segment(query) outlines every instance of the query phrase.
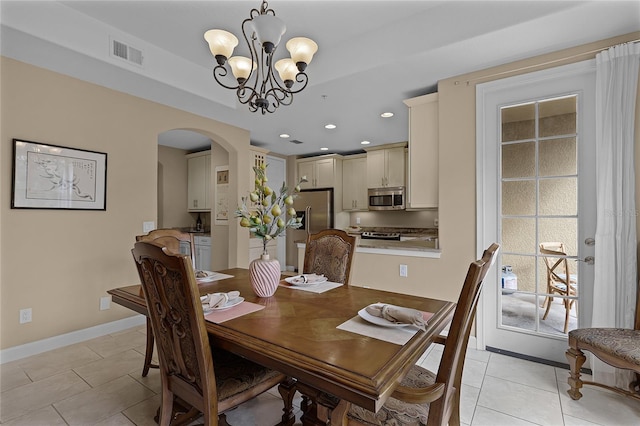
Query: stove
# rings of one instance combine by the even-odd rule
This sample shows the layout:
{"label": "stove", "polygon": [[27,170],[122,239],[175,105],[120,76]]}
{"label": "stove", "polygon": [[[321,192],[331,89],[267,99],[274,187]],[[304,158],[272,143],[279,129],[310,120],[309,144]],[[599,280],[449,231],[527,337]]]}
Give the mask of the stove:
{"label": "stove", "polygon": [[395,240],[400,241],[400,233],[394,232],[382,232],[366,231],[361,234],[361,239],[367,239],[390,240]]}

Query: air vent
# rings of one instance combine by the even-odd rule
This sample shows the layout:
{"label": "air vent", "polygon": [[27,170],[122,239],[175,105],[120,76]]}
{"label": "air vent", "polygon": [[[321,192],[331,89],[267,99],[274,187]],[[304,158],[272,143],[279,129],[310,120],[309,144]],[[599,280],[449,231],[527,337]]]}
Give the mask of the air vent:
{"label": "air vent", "polygon": [[303,142],[299,140],[295,139],[289,141],[292,143],[297,144],[302,144]]}
{"label": "air vent", "polygon": [[143,54],[142,50],[138,49],[120,41],[114,40],[116,39],[111,39],[112,48],[111,51],[111,56],[113,56],[124,60],[128,62],[139,66],[143,66]]}

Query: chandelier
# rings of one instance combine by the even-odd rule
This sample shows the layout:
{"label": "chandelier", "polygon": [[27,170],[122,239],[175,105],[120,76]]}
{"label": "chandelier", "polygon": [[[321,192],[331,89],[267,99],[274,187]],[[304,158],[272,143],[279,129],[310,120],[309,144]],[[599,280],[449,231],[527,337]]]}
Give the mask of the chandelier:
{"label": "chandelier", "polygon": [[[217,63],[213,70],[213,75],[216,81],[225,88],[235,90],[240,103],[248,104],[250,112],[273,113],[281,105],[290,105],[293,100],[293,94],[298,93],[307,86],[308,80],[305,70],[318,48],[314,41],[304,37],[294,37],[285,44],[292,58],[280,59],[273,65],[273,57],[286,27],[283,21],[275,16],[273,9],[268,8],[268,2],[263,0],[259,11],[253,8],[250,12],[250,17],[242,22],[242,32],[250,51],[251,58],[240,56],[231,56],[238,43],[238,38],[231,33],[220,29],[212,29],[203,34]],[[222,79],[228,75],[227,62],[238,85],[226,85]],[[279,79],[274,74],[274,66],[278,73]]]}

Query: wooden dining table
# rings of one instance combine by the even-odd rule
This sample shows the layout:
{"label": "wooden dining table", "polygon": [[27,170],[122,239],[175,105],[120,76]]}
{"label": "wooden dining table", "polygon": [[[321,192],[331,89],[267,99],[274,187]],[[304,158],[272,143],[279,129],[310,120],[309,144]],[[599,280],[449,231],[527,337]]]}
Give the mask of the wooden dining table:
{"label": "wooden dining table", "polygon": [[[438,335],[450,323],[456,303],[446,301],[371,289],[353,285],[341,286],[319,294],[281,285],[272,297],[260,298],[252,292],[248,269],[235,268],[220,271],[233,277],[199,285],[201,295],[238,290],[245,301],[265,306],[263,309],[220,323],[205,321],[208,334],[216,345],[294,378],[298,382],[297,389],[312,400],[313,404],[305,404],[302,422],[306,425],[326,424],[335,406],[343,400],[375,412],[380,409],[403,378]],[[432,314],[424,330],[419,330],[404,344],[398,344],[336,328],[351,319],[359,320],[358,311],[371,304],[379,302],[411,308]],[[147,307],[139,284],[108,290],[114,302],[147,316]]]}

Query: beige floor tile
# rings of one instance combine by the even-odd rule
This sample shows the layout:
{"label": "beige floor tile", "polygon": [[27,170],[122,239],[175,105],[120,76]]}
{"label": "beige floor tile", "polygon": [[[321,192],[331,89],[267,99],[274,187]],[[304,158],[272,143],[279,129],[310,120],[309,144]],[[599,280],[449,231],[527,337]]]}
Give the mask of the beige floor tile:
{"label": "beige floor tile", "polygon": [[484,350],[478,350],[473,348],[469,348],[467,349],[466,358],[469,359],[473,359],[479,361],[486,362],[484,363],[488,362],[492,353]]}
{"label": "beige floor tile", "polygon": [[563,421],[560,403],[557,391],[553,392],[486,375],[478,400],[478,405],[496,411],[534,423],[542,425],[561,425]]}
{"label": "beige floor tile", "polygon": [[460,403],[460,419],[461,423],[470,424],[472,420],[480,391],[480,388],[478,388],[463,384],[461,388]]}
{"label": "beige floor tile", "polygon": [[146,399],[130,407],[123,411],[123,414],[137,426],[157,426],[157,423],[153,419],[160,404],[160,395],[156,395]]}
{"label": "beige floor tile", "polygon": [[486,372],[487,376],[491,376],[553,392],[557,392],[557,386],[556,371],[554,367],[494,353],[491,356]]}
{"label": "beige floor tile", "polygon": [[101,359],[101,356],[84,345],[72,345],[68,346],[32,356],[20,361],[20,365],[26,373],[34,382],[77,367],[84,365],[93,361]]}
{"label": "beige floor tile", "polygon": [[126,333],[120,333],[113,335],[108,335],[87,341],[85,344],[94,351],[103,357],[108,357],[118,353],[144,345],[146,341],[146,337],[144,334],[134,330],[129,329],[130,331]]}
{"label": "beige floor tile", "polygon": [[141,361],[139,368],[130,373],[129,372],[129,376],[151,390],[155,393],[161,393],[161,379],[159,369],[150,369],[148,374],[146,377],[142,377],[141,373],[142,367],[142,363]]}
{"label": "beige floor tile", "polygon": [[141,370],[143,365],[144,357],[133,349],[129,349],[121,353],[89,363],[73,370],[93,387],[106,383],[137,370]]}
{"label": "beige floor tile", "polygon": [[125,376],[54,404],[54,406],[67,422],[71,425],[84,425],[93,424],[106,419],[130,407],[143,400],[153,396],[153,392],[148,389],[128,376]]}
{"label": "beige floor tile", "polygon": [[95,424],[92,426],[133,426],[136,424],[131,421],[122,413],[119,413]]}
{"label": "beige floor tile", "polygon": [[243,404],[238,408],[227,413],[227,419],[230,425],[235,425],[273,426],[281,420],[283,404],[282,399],[275,397],[269,393],[265,393]]}
{"label": "beige floor tile", "polygon": [[600,425],[596,423],[593,423],[589,421],[575,417],[567,415],[563,415],[564,421],[564,426],[606,426],[604,425]]}
{"label": "beige floor tile", "polygon": [[18,366],[8,366],[2,365],[0,368],[0,393],[14,388],[20,386],[31,383],[30,379],[24,371],[23,369]]}
{"label": "beige floor tile", "polygon": [[51,405],[32,411],[18,418],[3,424],[5,426],[66,426],[66,422],[62,418]]}
{"label": "beige floor tile", "polygon": [[487,363],[473,359],[466,358],[463,370],[462,383],[471,386],[478,388],[482,386],[483,379],[487,368]]}
{"label": "beige floor tile", "polygon": [[[476,410],[471,426],[535,426],[536,424],[503,413],[479,406]],[[563,424],[559,423],[553,425],[549,424],[548,426],[558,426]]]}
{"label": "beige floor tile", "polygon": [[50,405],[56,402],[84,392],[90,389],[89,385],[73,372],[69,371],[39,381],[18,387],[2,393],[0,397],[0,405],[1,409],[0,420],[2,422],[22,416],[30,412]]}

